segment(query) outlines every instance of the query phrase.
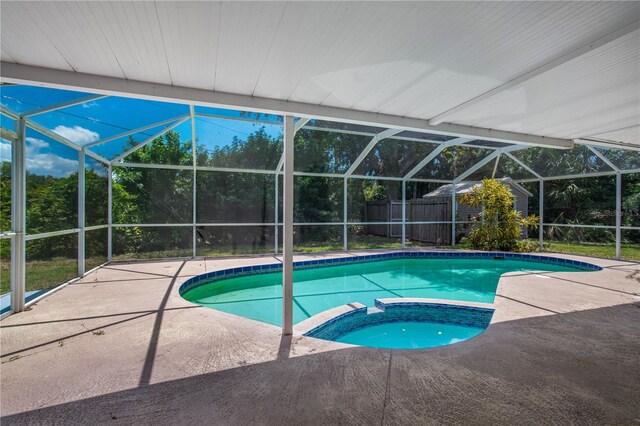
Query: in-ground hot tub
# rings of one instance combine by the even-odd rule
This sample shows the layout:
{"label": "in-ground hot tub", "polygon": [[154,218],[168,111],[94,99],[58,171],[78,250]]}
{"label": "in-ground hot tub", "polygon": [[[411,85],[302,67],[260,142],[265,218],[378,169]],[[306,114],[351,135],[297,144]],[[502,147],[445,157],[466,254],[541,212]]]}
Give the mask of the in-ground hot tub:
{"label": "in-ground hot tub", "polygon": [[475,337],[484,331],[490,323],[494,310],[486,307],[468,306],[444,303],[422,302],[399,302],[387,303],[377,300],[375,308],[359,307],[336,316],[305,333],[305,336],[362,346],[396,349],[413,349],[435,347],[453,344]]}

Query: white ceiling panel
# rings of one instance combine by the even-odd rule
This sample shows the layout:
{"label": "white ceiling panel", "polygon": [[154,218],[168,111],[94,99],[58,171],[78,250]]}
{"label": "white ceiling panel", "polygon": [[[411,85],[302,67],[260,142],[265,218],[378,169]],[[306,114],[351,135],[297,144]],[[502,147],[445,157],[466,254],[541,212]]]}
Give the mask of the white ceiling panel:
{"label": "white ceiling panel", "polygon": [[174,85],[210,90],[214,90],[214,85],[220,24],[220,3],[214,2],[158,2],[156,5],[172,81]]}
{"label": "white ceiling panel", "polygon": [[58,69],[74,70],[52,42],[51,37],[47,35],[46,30],[40,27],[31,16],[38,13],[35,8],[26,2],[0,2],[0,18],[1,22],[0,31],[0,42],[2,46],[2,61],[6,60],[4,54],[9,54],[7,60]]}
{"label": "white ceiling panel", "polygon": [[224,2],[221,9],[218,57],[215,72],[215,90],[220,91],[248,95],[252,95],[256,87],[259,78],[264,69],[264,65],[273,45],[275,35],[281,22],[287,3],[253,2]]}
{"label": "white ceiling panel", "polygon": [[[32,2],[1,1],[1,61],[149,82],[334,107],[428,120],[507,83],[640,19],[640,2],[210,2]],[[472,106],[449,115],[445,122],[560,137],[585,137],[638,124],[640,37],[636,31]]]}
{"label": "white ceiling panel", "polygon": [[127,79],[147,81],[157,83],[172,84],[166,53],[155,2],[90,2],[89,6],[100,25],[102,30],[117,61]]}
{"label": "white ceiling panel", "polygon": [[534,78],[453,115],[449,120],[453,122],[524,133],[541,134],[564,138],[575,138],[602,133],[603,131],[640,124],[640,38],[640,29],[631,33]]}
{"label": "white ceiling panel", "polygon": [[592,135],[594,138],[612,141],[616,141],[628,144],[640,145],[640,125],[636,125],[625,128],[622,128],[618,130]]}

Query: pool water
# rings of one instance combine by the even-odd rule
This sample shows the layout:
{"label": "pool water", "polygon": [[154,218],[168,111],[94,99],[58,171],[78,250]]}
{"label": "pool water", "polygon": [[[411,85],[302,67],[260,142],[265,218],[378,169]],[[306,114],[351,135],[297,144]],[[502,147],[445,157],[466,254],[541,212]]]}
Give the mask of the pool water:
{"label": "pool water", "polygon": [[486,328],[459,325],[412,321],[394,322],[367,326],[344,334],[334,340],[338,342],[371,347],[395,349],[413,349],[434,347],[448,345],[460,342],[476,336],[483,332]]}
{"label": "pool water", "polygon": [[[540,262],[509,259],[498,260],[491,258],[401,258],[388,260],[295,270],[294,275],[293,320],[297,323],[328,309],[354,302],[359,302],[368,306],[374,306],[374,300],[381,298],[432,298],[476,302],[492,303],[500,276],[506,272],[519,271],[581,271],[575,267]],[[216,281],[193,288],[182,295],[186,300],[207,307],[279,326],[282,320],[282,272],[242,276]]]}

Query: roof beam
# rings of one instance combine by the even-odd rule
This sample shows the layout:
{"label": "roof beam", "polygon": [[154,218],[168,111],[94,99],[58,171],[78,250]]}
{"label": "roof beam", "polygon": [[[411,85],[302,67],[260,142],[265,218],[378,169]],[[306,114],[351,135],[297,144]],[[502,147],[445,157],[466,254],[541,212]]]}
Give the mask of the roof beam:
{"label": "roof beam", "polygon": [[452,146],[461,144],[473,140],[466,138],[456,138],[442,143],[437,147],[426,157],[420,162],[410,171],[403,177],[403,181],[407,181],[412,178],[429,163],[434,159],[445,149]]}
{"label": "roof beam", "polygon": [[495,179],[495,175],[496,175],[500,158],[501,152],[496,158],[492,174],[492,179]]}
{"label": "roof beam", "polygon": [[171,125],[165,128],[148,138],[144,141],[134,146],[128,150],[112,160],[112,164],[118,163],[127,156],[140,149],[150,143],[157,138],[161,136],[189,119],[189,117],[186,117]]}
{"label": "roof beam", "polygon": [[560,66],[589,52],[611,42],[632,32],[640,28],[640,20],[637,20],[615,31],[609,33],[589,43],[562,55],[553,60],[527,72],[505,83],[479,95],[444,112],[430,119],[428,124],[436,126],[445,121],[457,113],[481,102],[500,93],[504,92],[512,88],[536,77],[550,70]]}
{"label": "roof beam", "polygon": [[90,157],[108,166],[110,163],[111,162],[104,157],[100,155],[90,151],[85,151],[85,154]]}
{"label": "roof beam", "polygon": [[612,169],[617,172],[620,172],[621,170],[607,158],[601,153],[593,147],[587,145],[587,148],[592,152],[606,164]]}
{"label": "roof beam", "polygon": [[534,175],[534,176],[540,180],[544,178],[538,173],[530,167],[516,157],[511,154],[512,153],[505,153],[505,155],[514,161],[530,173]]}
{"label": "roof beam", "polygon": [[3,127],[1,128],[0,129],[0,137],[3,139],[11,141],[15,141],[17,138],[17,134],[13,131],[10,130]]}
{"label": "roof beam", "polygon": [[510,146],[495,151],[484,158],[463,173],[461,175],[454,179],[454,183],[458,183],[462,181],[479,169],[502,154],[524,148],[520,146]]}
{"label": "roof beam", "polygon": [[24,65],[6,62],[0,62],[0,74],[2,82],[36,85],[71,90],[85,91],[100,94],[196,105],[284,115],[288,115],[357,124],[364,124],[451,136],[527,145],[560,148],[571,148],[573,144],[572,140],[533,135],[453,124],[430,125],[427,120],[343,108],[235,94],[146,82]]}
{"label": "roof beam", "polygon": [[225,120],[246,122],[257,123],[274,126],[283,127],[283,124],[279,122],[272,122],[267,120],[261,119],[253,119],[249,117],[234,117],[211,113],[201,112],[194,112],[194,117],[208,118],[221,119]]}
{"label": "roof beam", "polygon": [[31,117],[45,113],[52,112],[57,110],[82,104],[89,102],[107,97],[106,95],[92,95],[85,97],[56,104],[48,106],[25,112],[26,113],[21,114],[22,117]]}
{"label": "roof beam", "polygon": [[190,115],[180,115],[182,116],[175,117],[159,122],[154,123],[138,128],[134,129],[102,139],[83,145],[83,149],[102,144],[134,134],[142,132],[153,128],[171,123],[175,122],[174,121],[183,119],[186,117],[190,117]]}
{"label": "roof beam", "polygon": [[346,178],[353,174],[360,164],[366,157],[375,146],[379,142],[384,139],[388,138],[396,134],[401,132],[403,130],[397,129],[388,129],[375,135],[359,155],[351,165],[344,175]]}
{"label": "roof beam", "polygon": [[620,142],[605,139],[597,138],[581,138],[579,139],[574,139],[574,143],[578,144],[592,146],[598,146],[611,149],[619,149],[636,151],[640,151],[640,145],[632,145]]}
{"label": "roof beam", "polygon": [[29,119],[25,119],[26,126],[35,130],[77,151],[83,150],[81,149],[83,148],[70,140],[48,129]]}

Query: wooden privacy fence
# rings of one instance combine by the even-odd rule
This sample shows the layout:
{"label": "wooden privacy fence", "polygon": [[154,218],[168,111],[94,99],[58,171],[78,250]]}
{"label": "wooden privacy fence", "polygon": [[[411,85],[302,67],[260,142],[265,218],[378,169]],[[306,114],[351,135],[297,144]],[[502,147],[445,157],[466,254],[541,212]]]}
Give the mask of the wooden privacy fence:
{"label": "wooden privacy fence", "polygon": [[[449,245],[451,241],[451,197],[429,197],[420,199],[406,201],[406,239],[428,243]],[[376,224],[366,225],[366,233],[388,237],[401,237],[402,229],[402,201],[371,201],[366,203],[365,214],[365,222],[398,222],[398,224]],[[435,224],[413,224],[409,222],[450,222]]]}

